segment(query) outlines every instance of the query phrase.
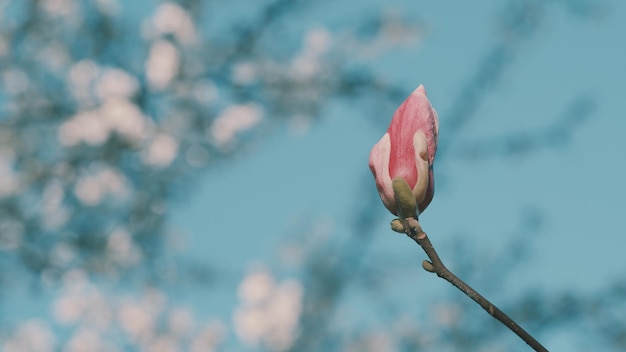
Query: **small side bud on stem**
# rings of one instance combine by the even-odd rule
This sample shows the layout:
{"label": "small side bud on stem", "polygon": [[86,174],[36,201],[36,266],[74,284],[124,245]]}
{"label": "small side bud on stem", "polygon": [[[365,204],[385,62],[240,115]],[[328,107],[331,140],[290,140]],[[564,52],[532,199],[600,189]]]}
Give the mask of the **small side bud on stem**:
{"label": "small side bud on stem", "polygon": [[401,220],[399,219],[395,219],[391,221],[390,226],[391,224],[391,229],[395,232],[401,233],[405,233],[405,230],[404,225],[403,225]]}
{"label": "small side bud on stem", "polygon": [[423,269],[429,272],[434,273],[434,268],[433,264],[429,261],[425,260],[423,260],[422,265]]}

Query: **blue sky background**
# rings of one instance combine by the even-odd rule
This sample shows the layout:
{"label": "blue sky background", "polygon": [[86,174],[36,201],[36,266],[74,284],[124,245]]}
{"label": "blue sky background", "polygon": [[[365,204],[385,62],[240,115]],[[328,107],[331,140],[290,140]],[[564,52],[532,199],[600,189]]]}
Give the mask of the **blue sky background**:
{"label": "blue sky background", "polygon": [[[600,1],[599,12],[590,16],[577,13],[582,2],[533,2],[538,22],[527,38],[508,37],[499,24],[505,1],[456,2],[399,0],[321,1],[298,9],[292,21],[285,21],[284,37],[275,38],[277,50],[297,51],[307,30],[322,28],[330,31],[332,43],[342,43],[339,39],[352,24],[381,11],[398,14],[422,30],[417,42],[371,57],[355,56],[347,59],[348,68],[369,70],[408,94],[423,83],[440,119],[440,152],[435,163],[436,196],[420,220],[446,264],[461,274],[473,268],[472,279],[488,278],[505,255],[525,254],[524,261],[497,282],[469,281],[495,304],[509,304],[532,290],[543,292],[569,291],[592,296],[626,276],[626,236],[622,222],[626,209],[626,137],[626,87],[626,2]],[[353,239],[353,220],[361,205],[377,192],[367,164],[371,147],[381,138],[401,98],[372,117],[368,101],[332,99],[305,133],[296,133],[287,125],[265,118],[263,134],[251,148],[203,174],[194,190],[175,200],[168,213],[171,228],[185,236],[175,258],[210,266],[216,275],[214,285],[182,285],[169,288],[173,301],[191,308],[198,317],[215,317],[232,327],[232,313],[238,303],[237,288],[250,269],[266,264],[278,278],[299,276],[298,267],[285,264],[282,254],[285,244],[302,240],[302,233],[317,233],[332,245],[340,246]],[[387,223],[393,218],[379,202],[376,216],[374,236],[362,259],[362,268],[385,261],[384,283],[392,294],[391,299],[422,324],[433,319],[429,307],[451,295],[452,287],[421,269],[420,262],[427,257],[409,238],[391,232]],[[479,100],[472,117],[455,134],[453,119],[461,97],[498,42],[514,54],[501,75]],[[380,320],[366,293],[350,286],[344,293],[340,316],[349,316],[348,325],[376,325]],[[206,6],[212,20],[200,25],[210,33],[222,33],[230,24],[254,17],[256,9],[245,0],[234,0],[228,9]],[[2,304],[4,320],[15,321],[46,312],[56,292],[47,292],[35,299],[30,295],[11,295],[11,305]],[[468,157],[468,146],[509,142],[520,136],[543,136],[553,125],[552,132],[536,149],[515,155],[501,154],[502,148],[482,149]],[[557,331],[539,339],[553,350],[575,350],[570,333]],[[125,19],[140,26],[134,19],[149,16],[150,3],[137,2],[122,5]],[[586,106],[592,106],[591,114],[569,130],[559,123]],[[527,248],[511,244],[526,238]],[[228,96],[217,104],[229,104]],[[528,224],[538,224],[534,230],[528,230]]]}
{"label": "blue sky background", "polygon": [[[454,262],[449,248],[458,239],[473,243],[467,256],[478,261],[504,249],[523,217],[539,217],[544,225],[537,232],[522,235],[531,243],[530,260],[509,275],[494,291],[484,293],[498,303],[532,288],[557,291],[568,290],[591,295],[625,274],[623,216],[626,212],[625,187],[626,116],[623,104],[626,78],[625,3],[605,2],[607,11],[595,19],[582,19],[554,4],[548,5],[537,33],[519,46],[519,54],[462,132],[451,140],[446,138],[447,117],[457,96],[499,34],[496,23],[501,6],[495,1],[450,4],[446,2],[394,2],[387,7],[418,17],[427,25],[427,35],[414,46],[394,51],[366,64],[406,88],[407,96],[418,84],[425,84],[431,102],[439,112],[441,141],[453,150],[435,163],[436,195],[421,221],[446,262]],[[359,109],[338,101],[324,111],[322,120],[304,135],[293,135],[285,128],[278,128],[250,154],[209,172],[192,198],[180,203],[173,213],[173,224],[189,236],[189,256],[241,276],[253,262],[272,263],[293,222],[305,217],[332,226],[332,236],[345,236],[345,219],[361,192],[376,192],[372,179],[369,190],[363,187],[363,179],[370,177],[366,159],[372,146],[382,136],[395,107],[372,123]],[[541,130],[565,115],[573,97],[586,96],[596,103],[591,117],[580,124],[562,146],[534,151],[524,155],[473,159],[454,157],[460,143]],[[425,256],[408,238],[392,235],[386,226],[392,215],[382,215],[378,232],[369,253],[377,258],[414,257],[416,267]],[[226,318],[236,300],[234,283],[222,287],[223,292],[210,292],[207,308]],[[437,279],[422,271],[400,278],[417,295],[419,284],[430,285]],[[239,210],[244,203],[249,210],[243,218]]]}

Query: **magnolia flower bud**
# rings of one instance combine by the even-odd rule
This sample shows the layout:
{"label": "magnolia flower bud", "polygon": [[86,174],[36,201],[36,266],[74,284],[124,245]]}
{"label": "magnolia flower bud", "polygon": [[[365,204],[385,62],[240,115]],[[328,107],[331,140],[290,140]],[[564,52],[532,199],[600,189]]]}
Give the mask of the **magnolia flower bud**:
{"label": "magnolia flower bud", "polygon": [[404,179],[412,191],[418,206],[419,213],[422,213],[432,200],[434,188],[433,164],[437,147],[438,133],[438,117],[426,95],[425,88],[421,84],[402,104],[396,111],[387,132],[373,148],[370,154],[369,165],[375,179],[377,188],[384,205],[393,214],[398,215],[398,209],[392,185],[392,180],[399,177]]}

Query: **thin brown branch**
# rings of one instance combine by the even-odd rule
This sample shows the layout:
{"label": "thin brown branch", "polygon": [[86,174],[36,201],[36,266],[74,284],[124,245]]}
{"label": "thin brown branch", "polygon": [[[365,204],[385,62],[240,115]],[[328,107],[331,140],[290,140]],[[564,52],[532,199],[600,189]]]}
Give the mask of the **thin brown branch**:
{"label": "thin brown branch", "polygon": [[435,274],[449,282],[477,303],[488,313],[507,327],[531,347],[535,351],[549,351],[537,341],[537,340],[512,319],[483,296],[447,269],[440,258],[427,235],[422,229],[418,221],[414,218],[407,218],[405,224],[406,234],[422,247],[431,261],[423,261],[424,269]]}

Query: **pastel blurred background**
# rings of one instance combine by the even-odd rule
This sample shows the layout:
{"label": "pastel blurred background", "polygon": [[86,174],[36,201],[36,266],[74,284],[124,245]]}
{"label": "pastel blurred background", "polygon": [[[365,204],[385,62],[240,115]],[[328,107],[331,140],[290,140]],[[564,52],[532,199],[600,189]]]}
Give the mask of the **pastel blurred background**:
{"label": "pastel blurred background", "polygon": [[622,351],[626,349],[626,235],[622,221],[626,212],[626,63],[626,2],[606,0],[521,0],[458,2],[410,0],[373,1],[233,0],[128,1],[110,0],[0,0],[0,350],[7,351],[527,351],[526,345],[449,284],[420,268],[425,254],[411,239],[389,231],[390,215],[379,200],[367,163],[370,149],[385,132],[394,110],[420,84],[424,84],[440,120],[440,137],[435,169],[436,197],[420,219],[447,266],[515,319],[551,351]]}

